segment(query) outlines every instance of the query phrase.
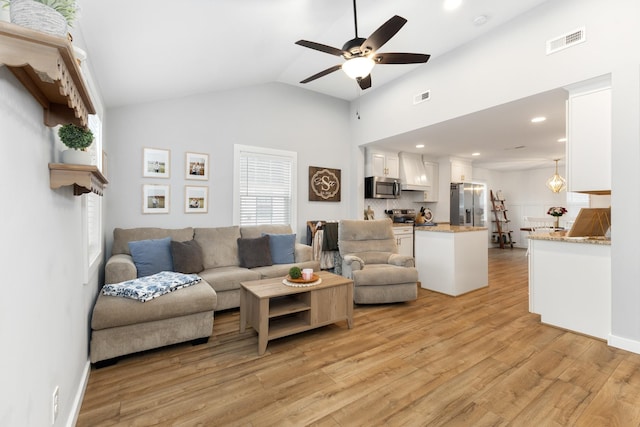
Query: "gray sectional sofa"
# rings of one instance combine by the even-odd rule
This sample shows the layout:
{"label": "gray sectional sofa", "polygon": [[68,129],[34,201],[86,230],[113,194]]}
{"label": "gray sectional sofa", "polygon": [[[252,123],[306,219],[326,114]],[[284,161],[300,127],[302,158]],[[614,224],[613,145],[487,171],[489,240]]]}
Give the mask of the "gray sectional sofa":
{"label": "gray sectional sofa", "polygon": [[[240,265],[246,265],[244,242],[261,237],[265,233],[272,235],[291,235],[293,230],[287,225],[261,225],[257,226],[241,226],[170,229],[160,228],[149,228],[115,229],[111,255],[105,266],[105,284],[118,283],[135,279],[138,273],[129,248],[129,242],[171,237],[171,241],[180,242],[196,241],[201,251],[202,271],[195,272],[204,280],[196,285],[166,294],[144,303],[116,296],[105,296],[100,291],[92,316],[92,334],[90,348],[90,361],[95,363],[135,352],[191,340],[205,340],[211,335],[213,324],[213,312],[238,307],[240,303],[240,282],[275,277],[286,276],[292,266],[320,270],[319,261],[313,261],[312,247],[296,242],[294,246],[294,263],[284,263],[246,268]],[[238,238],[243,244],[239,251]]]}

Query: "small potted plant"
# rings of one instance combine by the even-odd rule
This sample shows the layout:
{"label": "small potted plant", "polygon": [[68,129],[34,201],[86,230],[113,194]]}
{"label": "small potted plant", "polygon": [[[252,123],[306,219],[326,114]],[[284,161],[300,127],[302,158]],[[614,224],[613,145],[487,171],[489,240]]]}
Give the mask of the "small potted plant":
{"label": "small potted plant", "polygon": [[66,146],[70,149],[63,151],[62,158],[63,163],[78,164],[82,164],[91,165],[91,159],[89,154],[86,150],[93,142],[94,137],[92,131],[72,124],[65,124],[59,128],[58,135],[65,146]]}

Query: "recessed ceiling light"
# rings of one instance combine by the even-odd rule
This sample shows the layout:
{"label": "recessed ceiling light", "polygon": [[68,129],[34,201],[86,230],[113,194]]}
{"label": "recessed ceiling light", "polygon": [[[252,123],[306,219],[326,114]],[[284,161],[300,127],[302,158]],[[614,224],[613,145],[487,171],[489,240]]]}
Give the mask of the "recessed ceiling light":
{"label": "recessed ceiling light", "polygon": [[556,141],[560,143],[562,142],[566,142],[567,140],[567,138],[565,137],[561,138],[560,138]]}
{"label": "recessed ceiling light", "polygon": [[480,156],[480,153],[479,152],[476,152],[472,153],[472,156]]}
{"label": "recessed ceiling light", "polygon": [[425,145],[423,144],[418,144],[414,147],[419,148],[424,148]]}
{"label": "recessed ceiling light", "polygon": [[546,119],[546,117],[540,116],[539,117],[535,117],[531,119],[532,124],[533,123],[537,123],[544,122]]}
{"label": "recessed ceiling light", "polygon": [[444,0],[443,7],[446,11],[451,11],[456,9],[461,6],[462,0]]}

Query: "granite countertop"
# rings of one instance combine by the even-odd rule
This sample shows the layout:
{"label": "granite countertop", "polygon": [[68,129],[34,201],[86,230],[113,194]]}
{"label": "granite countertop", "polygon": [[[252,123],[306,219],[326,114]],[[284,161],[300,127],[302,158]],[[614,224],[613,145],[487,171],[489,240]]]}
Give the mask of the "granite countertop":
{"label": "granite countertop", "polygon": [[478,231],[487,230],[487,227],[462,226],[458,226],[447,224],[440,224],[435,226],[416,226],[415,229],[416,232],[420,231],[435,232],[455,233],[464,232],[471,232]]}
{"label": "granite countertop", "polygon": [[536,234],[532,234],[528,236],[529,239],[538,240],[544,240],[565,242],[572,243],[590,244],[603,245],[611,245],[611,240],[601,237],[567,237],[563,235],[559,234],[549,233],[538,233]]}

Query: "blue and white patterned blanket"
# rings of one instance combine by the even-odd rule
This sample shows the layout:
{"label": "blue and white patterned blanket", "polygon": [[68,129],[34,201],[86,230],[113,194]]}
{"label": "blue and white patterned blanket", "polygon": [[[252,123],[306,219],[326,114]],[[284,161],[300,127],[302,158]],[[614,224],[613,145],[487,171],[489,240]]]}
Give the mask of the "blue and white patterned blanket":
{"label": "blue and white patterned blanket", "polygon": [[103,295],[114,296],[119,296],[145,302],[170,292],[193,285],[201,281],[201,278],[195,274],[186,274],[168,271],[163,271],[152,275],[131,280],[114,284],[107,284],[102,289]]}

